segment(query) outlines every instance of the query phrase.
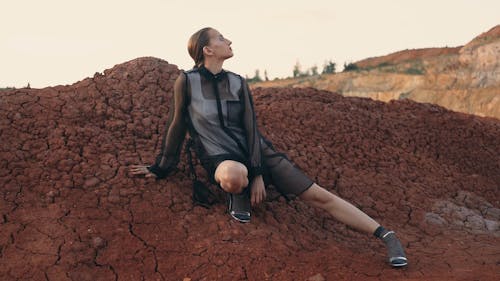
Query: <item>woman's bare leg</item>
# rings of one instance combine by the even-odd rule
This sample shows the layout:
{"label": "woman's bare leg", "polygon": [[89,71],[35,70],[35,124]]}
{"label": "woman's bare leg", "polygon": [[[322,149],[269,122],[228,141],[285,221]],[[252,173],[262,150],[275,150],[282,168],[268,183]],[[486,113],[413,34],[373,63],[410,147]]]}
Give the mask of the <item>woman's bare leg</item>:
{"label": "woman's bare leg", "polygon": [[333,194],[315,183],[298,197],[311,205],[322,209],[326,211],[337,220],[358,230],[364,232],[371,234],[381,225],[359,209],[348,202]]}
{"label": "woman's bare leg", "polygon": [[362,211],[351,204],[314,183],[311,187],[298,197],[313,206],[326,210],[328,213],[341,222],[365,233],[373,234],[382,240],[386,245],[388,251],[389,263],[394,267],[401,267],[407,265],[407,259],[402,246],[399,240],[393,231],[386,230],[382,227],[374,220]]}

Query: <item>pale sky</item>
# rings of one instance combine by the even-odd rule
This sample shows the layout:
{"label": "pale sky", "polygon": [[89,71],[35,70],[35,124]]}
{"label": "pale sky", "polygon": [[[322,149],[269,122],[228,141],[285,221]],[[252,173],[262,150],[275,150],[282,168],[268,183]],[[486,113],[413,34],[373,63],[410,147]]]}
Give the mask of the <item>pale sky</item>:
{"label": "pale sky", "polygon": [[117,0],[89,0],[83,1],[61,0],[0,0],[0,87],[23,87],[30,83],[32,88],[71,84],[121,63],[143,56],[154,56],[165,60],[183,69],[190,69],[193,63],[187,52],[187,41],[191,34],[204,27],[209,26],[215,28],[232,41],[234,57],[225,62],[224,69],[252,77],[258,68],[262,74],[266,69],[270,78],[291,76],[294,64],[298,61],[305,69],[315,65],[321,70],[326,59],[337,63],[337,71],[342,70],[343,62],[352,62],[369,57],[385,55],[398,50],[432,47],[453,47],[466,44],[476,36],[500,23],[500,0],[381,0],[373,1],[348,0],[342,1],[332,0],[284,1],[260,0],[239,1],[235,0],[190,1],[170,0],[145,0],[139,1]]}

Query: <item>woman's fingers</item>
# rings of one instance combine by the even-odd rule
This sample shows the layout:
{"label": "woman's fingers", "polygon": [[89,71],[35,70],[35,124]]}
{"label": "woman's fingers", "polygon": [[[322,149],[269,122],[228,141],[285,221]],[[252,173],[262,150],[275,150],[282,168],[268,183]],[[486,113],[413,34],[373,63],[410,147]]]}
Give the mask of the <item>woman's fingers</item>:
{"label": "woman's fingers", "polygon": [[132,165],[131,164],[130,169],[135,170],[142,170],[147,169],[148,166],[142,165]]}
{"label": "woman's fingers", "polygon": [[142,174],[150,172],[146,169],[131,169],[130,171],[134,174]]}
{"label": "woman's fingers", "polygon": [[259,203],[263,202],[266,197],[266,192],[264,188],[260,194],[260,198]]}
{"label": "woman's fingers", "polygon": [[148,166],[144,165],[131,165],[129,169],[130,173],[134,175],[145,175],[145,177],[155,177],[155,175],[148,170]]}
{"label": "woman's fingers", "polygon": [[259,176],[252,182],[251,195],[251,201],[252,205],[258,204],[264,201],[264,200],[266,196],[265,186],[263,180],[261,176]]}
{"label": "woman's fingers", "polygon": [[257,190],[257,191],[252,192],[251,200],[251,204],[254,205],[261,203],[265,197],[265,190],[263,193],[261,190]]}
{"label": "woman's fingers", "polygon": [[256,204],[256,199],[257,193],[254,191],[252,191],[251,194],[251,204],[252,206]]}

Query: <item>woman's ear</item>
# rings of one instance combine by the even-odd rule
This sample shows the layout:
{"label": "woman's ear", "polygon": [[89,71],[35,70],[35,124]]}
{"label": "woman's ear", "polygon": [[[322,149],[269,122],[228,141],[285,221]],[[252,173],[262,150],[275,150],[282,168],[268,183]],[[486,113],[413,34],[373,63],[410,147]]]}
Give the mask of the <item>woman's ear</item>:
{"label": "woman's ear", "polygon": [[213,52],[209,46],[204,46],[203,49],[203,53],[205,56],[209,55],[213,55]]}

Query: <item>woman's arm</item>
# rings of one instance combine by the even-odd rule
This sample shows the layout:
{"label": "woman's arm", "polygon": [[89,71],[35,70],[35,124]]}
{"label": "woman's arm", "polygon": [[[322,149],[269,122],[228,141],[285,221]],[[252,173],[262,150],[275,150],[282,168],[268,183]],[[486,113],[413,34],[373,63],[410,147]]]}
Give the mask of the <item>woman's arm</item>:
{"label": "woman's arm", "polygon": [[252,96],[248,85],[246,81],[242,79],[243,89],[244,108],[243,115],[243,120],[248,142],[250,161],[250,172],[254,177],[250,184],[251,196],[251,204],[255,205],[263,201],[266,196],[265,186],[262,175],[262,153],[260,143],[260,135],[258,131]]}
{"label": "woman's arm", "polygon": [[186,95],[186,91],[185,87],[186,81],[186,77],[184,73],[181,73],[177,79],[174,86],[174,96],[170,110],[169,120],[165,129],[162,141],[161,151],[157,157],[154,165],[147,167],[149,171],[155,174],[157,178],[165,178],[176,168],[180,158],[180,154],[185,137],[187,129],[185,121],[185,114],[187,114]]}
{"label": "woman's arm", "polygon": [[242,78],[243,95],[244,103],[243,119],[244,125],[246,132],[247,137],[250,160],[250,165],[251,173],[255,176],[262,174],[262,159],[260,141],[260,135],[257,128],[257,125],[252,96],[248,85],[246,81]]}

